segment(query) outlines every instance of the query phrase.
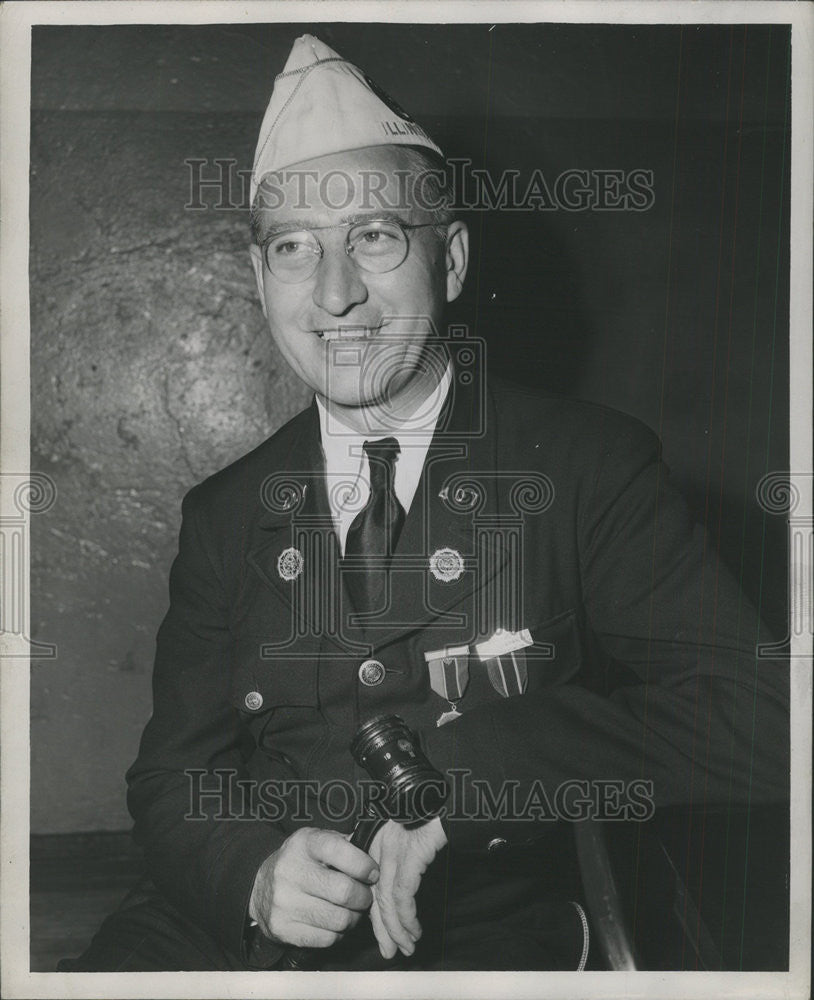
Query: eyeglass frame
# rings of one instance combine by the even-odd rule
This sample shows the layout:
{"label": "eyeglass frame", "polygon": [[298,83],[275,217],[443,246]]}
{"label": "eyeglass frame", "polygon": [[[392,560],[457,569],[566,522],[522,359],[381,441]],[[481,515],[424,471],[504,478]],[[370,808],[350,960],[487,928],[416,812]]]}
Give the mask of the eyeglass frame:
{"label": "eyeglass frame", "polygon": [[[410,245],[408,230],[432,227],[437,230],[443,228],[448,229],[448,225],[436,222],[413,224],[390,218],[370,218],[340,223],[328,226],[295,228],[272,233],[260,242],[259,247],[264,263],[270,274],[285,284],[298,284],[307,280],[315,274],[320,262],[324,258],[325,248],[321,240],[314,233],[343,228],[348,230],[344,246],[345,252],[360,272],[372,274],[382,274],[391,273],[403,264],[409,255]],[[396,226],[404,236],[406,248],[404,256],[399,263],[383,271],[372,271],[360,265],[353,256],[354,247],[349,242],[350,233],[354,227],[383,222]],[[307,275],[294,281],[288,281],[273,270],[268,261],[267,250],[272,241],[289,234],[306,232],[314,236],[319,252],[313,250],[316,261],[313,268]]]}

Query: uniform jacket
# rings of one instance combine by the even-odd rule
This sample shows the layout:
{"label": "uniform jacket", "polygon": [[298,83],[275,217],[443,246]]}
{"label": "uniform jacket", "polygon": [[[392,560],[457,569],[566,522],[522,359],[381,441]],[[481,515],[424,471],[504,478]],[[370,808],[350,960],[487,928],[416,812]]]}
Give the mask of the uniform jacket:
{"label": "uniform jacket", "polygon": [[[381,613],[364,627],[354,624],[342,584],[341,563],[329,513],[316,406],[302,412],[261,446],[192,490],[185,499],[179,549],[170,577],[171,606],[159,632],[154,679],[154,711],[129,777],[129,803],[152,877],[171,902],[198,918],[226,947],[239,954],[253,881],[260,864],[298,824],[351,828],[332,787],[317,818],[315,797],[279,818],[257,814],[259,782],[295,778],[357,782],[362,776],[347,748],[360,723],[379,713],[398,712],[419,734],[427,757],[457,785],[458,811],[445,822],[452,852],[477,858],[495,837],[525,842],[545,824],[472,816],[480,801],[462,774],[487,782],[495,798],[508,780],[523,797],[537,782],[552,799],[558,787],[573,781],[650,782],[654,804],[766,801],[783,799],[788,778],[787,679],[776,661],[755,661],[759,620],[670,482],[655,435],[636,420],[598,406],[532,394],[496,380],[480,390],[456,376],[400,539]],[[524,693],[501,696],[473,647],[499,629],[528,632],[532,643],[521,650],[528,677]],[[454,722],[435,725],[447,704],[431,687],[425,652],[468,646],[469,682]],[[372,658],[386,669],[380,684],[364,685],[358,668]],[[217,796],[195,798],[192,789],[223,789],[231,776],[229,807]]]}

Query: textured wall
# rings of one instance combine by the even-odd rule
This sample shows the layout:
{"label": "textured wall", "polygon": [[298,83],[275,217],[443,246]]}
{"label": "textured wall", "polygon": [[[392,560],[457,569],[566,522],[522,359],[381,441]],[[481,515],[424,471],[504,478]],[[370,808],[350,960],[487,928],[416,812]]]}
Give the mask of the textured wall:
{"label": "textured wall", "polygon": [[122,799],[122,769],[134,754],[140,730],[149,712],[149,683],[155,631],[166,604],[166,580],[178,526],[180,498],[190,486],[254,446],[307,402],[307,392],[290,376],[265,334],[249,266],[245,220],[237,215],[194,214],[182,211],[183,157],[206,142],[205,126],[178,112],[155,121],[128,113],[40,115],[32,138],[37,171],[33,184],[32,327],[32,430],[36,467],[55,478],[59,502],[35,527],[35,633],[59,645],[58,659],[34,667],[32,751],[34,777],[51,793],[33,803],[35,829],[120,827],[127,821]]}
{"label": "textured wall", "polygon": [[[245,211],[188,211],[189,157],[230,158],[246,169],[272,80],[301,26],[36,29],[33,48],[31,164],[32,464],[57,483],[58,503],[33,522],[32,615],[35,637],[59,644],[58,658],[32,667],[32,827],[37,833],[128,827],[122,779],[150,710],[150,676],[155,631],[165,610],[167,572],[174,552],[181,497],[190,486],[257,444],[306,403],[309,394],[291,377],[266,335],[248,262]],[[782,32],[640,28],[385,26],[307,26],[365,69],[432,130],[451,153],[472,155],[493,169],[542,167],[553,176],[566,167],[650,167],[656,175],[656,203],[649,212],[472,216],[477,260],[457,315],[488,341],[494,369],[633,412],[660,431],[668,458],[700,518],[706,518],[730,562],[743,567],[745,586],[779,622],[783,603],[782,525],[762,524],[751,493],[765,469],[785,466],[785,296],[782,248],[785,237],[784,87],[786,50]]]}

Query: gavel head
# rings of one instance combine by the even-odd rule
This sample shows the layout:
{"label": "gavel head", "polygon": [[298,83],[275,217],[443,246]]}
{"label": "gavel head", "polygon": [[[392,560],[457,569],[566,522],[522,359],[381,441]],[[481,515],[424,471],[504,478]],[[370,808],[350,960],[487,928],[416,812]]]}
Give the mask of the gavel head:
{"label": "gavel head", "polygon": [[376,781],[384,786],[384,796],[379,805],[388,818],[407,825],[424,822],[440,814],[448,793],[448,787],[441,773],[432,766],[421,750],[416,736],[398,715],[381,715],[368,720],[358,730],[351,744],[350,749],[355,761]]}

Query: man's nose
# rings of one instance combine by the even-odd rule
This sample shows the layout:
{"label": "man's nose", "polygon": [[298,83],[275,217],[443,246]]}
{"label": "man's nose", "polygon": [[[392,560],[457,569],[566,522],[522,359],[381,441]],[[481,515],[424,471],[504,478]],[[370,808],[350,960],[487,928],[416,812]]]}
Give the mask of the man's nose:
{"label": "man's nose", "polygon": [[316,280],[312,296],[315,304],[333,316],[343,316],[355,306],[364,302],[368,296],[368,291],[359,270],[346,252],[343,245],[325,249],[316,271]]}

